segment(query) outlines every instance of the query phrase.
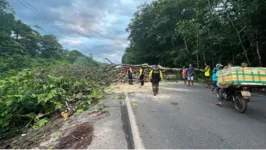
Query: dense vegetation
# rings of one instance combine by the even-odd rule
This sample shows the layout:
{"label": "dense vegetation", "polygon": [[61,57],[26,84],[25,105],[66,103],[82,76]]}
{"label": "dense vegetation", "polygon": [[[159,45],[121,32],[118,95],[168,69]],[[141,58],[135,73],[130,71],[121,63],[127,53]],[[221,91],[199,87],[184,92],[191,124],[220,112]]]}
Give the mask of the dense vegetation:
{"label": "dense vegetation", "polygon": [[99,71],[94,70],[96,65],[98,70],[104,67],[91,57],[88,57],[75,50],[70,51],[63,48],[58,42],[55,36],[51,35],[42,35],[32,28],[21,21],[15,19],[13,10],[6,0],[1,0],[0,3],[0,87],[0,139],[15,135],[30,127],[38,128],[46,123],[51,115],[57,112],[64,112],[70,115],[76,112],[81,112],[85,110],[97,99],[103,96],[100,84],[104,84],[102,78],[106,83],[111,75],[107,71],[104,75]]}
{"label": "dense vegetation", "polygon": [[122,59],[122,63],[145,63],[154,64],[158,63],[165,66],[178,67],[192,63],[196,66],[203,67],[205,61],[211,64],[232,62],[238,64],[243,61],[248,63],[252,66],[266,66],[266,51],[266,0],[175,0],[156,0],[151,3],[141,5],[128,26],[127,30],[130,34],[129,36],[130,44],[125,54]]}

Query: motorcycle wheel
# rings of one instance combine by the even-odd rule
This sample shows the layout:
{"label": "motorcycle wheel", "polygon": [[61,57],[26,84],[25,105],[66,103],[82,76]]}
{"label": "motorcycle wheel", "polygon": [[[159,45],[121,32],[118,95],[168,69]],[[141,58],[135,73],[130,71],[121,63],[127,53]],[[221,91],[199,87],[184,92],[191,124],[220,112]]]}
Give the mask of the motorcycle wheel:
{"label": "motorcycle wheel", "polygon": [[247,103],[248,103],[246,98],[245,100],[242,96],[238,95],[235,97],[235,100],[233,102],[235,108],[238,112],[243,113],[247,110]]}

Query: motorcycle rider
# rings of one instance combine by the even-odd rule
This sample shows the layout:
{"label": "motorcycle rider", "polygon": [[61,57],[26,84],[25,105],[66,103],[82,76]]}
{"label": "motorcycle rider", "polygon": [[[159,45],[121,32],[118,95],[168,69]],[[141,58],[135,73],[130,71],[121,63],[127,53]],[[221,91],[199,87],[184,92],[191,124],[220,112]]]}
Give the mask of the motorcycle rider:
{"label": "motorcycle rider", "polygon": [[[245,68],[249,66],[248,63],[244,62],[242,62],[241,65],[242,68]],[[252,88],[249,88],[250,92],[252,92]],[[251,102],[251,99],[248,99],[248,102]]]}
{"label": "motorcycle rider", "polygon": [[[220,87],[222,86],[216,85],[219,87],[219,91],[218,95],[219,93],[218,103],[215,105],[221,106],[222,104],[222,100],[224,92],[225,94],[226,92],[228,96],[229,94],[230,96],[232,88],[230,86],[226,86]],[[232,63],[228,63],[228,65],[223,68],[226,69],[233,67],[233,64]]]}

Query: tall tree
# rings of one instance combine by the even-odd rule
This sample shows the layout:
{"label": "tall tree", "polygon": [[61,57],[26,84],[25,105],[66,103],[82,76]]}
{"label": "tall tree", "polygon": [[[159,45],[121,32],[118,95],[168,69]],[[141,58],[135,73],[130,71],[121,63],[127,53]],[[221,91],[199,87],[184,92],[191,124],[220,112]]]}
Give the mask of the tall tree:
{"label": "tall tree", "polygon": [[253,66],[266,66],[266,59],[262,57],[266,52],[261,50],[265,47],[266,32],[265,23],[266,1],[255,0],[251,1],[240,0],[236,1],[232,0],[156,0],[148,4],[147,3],[140,6],[128,26],[130,44],[125,53],[122,60],[123,63],[159,63],[168,66],[181,66],[191,63],[203,68],[204,62],[221,63],[234,62],[238,64],[244,61],[249,63]]}

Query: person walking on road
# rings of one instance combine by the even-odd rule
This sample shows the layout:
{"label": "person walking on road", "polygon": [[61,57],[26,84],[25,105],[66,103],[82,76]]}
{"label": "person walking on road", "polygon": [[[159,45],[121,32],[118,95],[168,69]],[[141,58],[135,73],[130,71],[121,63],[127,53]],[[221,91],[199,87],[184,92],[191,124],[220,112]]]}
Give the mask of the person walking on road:
{"label": "person walking on road", "polygon": [[194,73],[194,67],[193,69],[192,64],[190,64],[188,69],[187,70],[187,74],[188,86],[189,88],[192,84],[193,87]]}
{"label": "person walking on road", "polygon": [[210,81],[211,69],[208,63],[205,63],[205,67],[204,72],[205,80],[206,88],[211,88]]}
{"label": "person walking on road", "polygon": [[220,64],[216,64],[216,67],[213,69],[212,74],[213,74],[212,77],[213,86],[212,91],[213,93],[214,89],[218,88],[217,87],[217,83],[218,77],[217,76],[217,72],[221,70],[221,67],[224,65]]}
{"label": "person walking on road", "polygon": [[184,65],[182,73],[182,77],[184,81],[185,86],[187,83],[187,69]]}
{"label": "person walking on road", "polygon": [[154,95],[155,97],[158,93],[159,89],[159,83],[163,78],[163,76],[161,70],[159,70],[158,65],[155,65],[154,69],[150,71],[149,76],[149,80],[151,81],[152,85],[152,87]]}
{"label": "person walking on road", "polygon": [[133,75],[132,66],[130,65],[127,71],[129,83],[129,85],[133,85],[133,76],[132,73]]}
{"label": "person walking on road", "polygon": [[141,86],[144,86],[144,68],[142,65],[139,70],[139,77],[138,78],[141,83],[140,87]]}

